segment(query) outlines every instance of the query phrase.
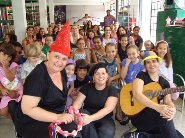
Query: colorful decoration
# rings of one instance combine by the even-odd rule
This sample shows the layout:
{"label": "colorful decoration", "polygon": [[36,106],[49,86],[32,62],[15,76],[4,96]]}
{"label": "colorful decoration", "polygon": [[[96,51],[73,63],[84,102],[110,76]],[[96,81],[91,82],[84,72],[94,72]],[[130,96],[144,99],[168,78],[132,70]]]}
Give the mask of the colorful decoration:
{"label": "colorful decoration", "polygon": [[173,23],[175,26],[178,19],[177,17],[176,17],[173,22]]}
{"label": "colorful decoration", "polygon": [[185,26],[185,18],[180,18],[176,21],[175,25],[184,26]]}
{"label": "colorful decoration", "polygon": [[70,57],[70,24],[69,19],[64,25],[58,34],[56,39],[52,44],[49,49],[49,51],[51,51],[58,52],[67,56]]}
{"label": "colorful decoration", "polygon": [[168,16],[166,20],[166,26],[170,26],[171,20],[172,19]]}
{"label": "colorful decoration", "polygon": [[82,130],[83,121],[83,117],[82,119],[80,112],[79,114],[79,110],[75,109],[74,107],[70,106],[68,109],[68,113],[71,114],[75,114],[78,120],[77,130],[73,130],[70,134],[68,131],[63,131],[58,125],[62,124],[63,122],[59,120],[57,120],[51,123],[48,128],[49,128],[49,134],[50,138],[55,138],[56,134],[59,133],[65,137],[71,136],[75,137],[77,134],[77,132]]}

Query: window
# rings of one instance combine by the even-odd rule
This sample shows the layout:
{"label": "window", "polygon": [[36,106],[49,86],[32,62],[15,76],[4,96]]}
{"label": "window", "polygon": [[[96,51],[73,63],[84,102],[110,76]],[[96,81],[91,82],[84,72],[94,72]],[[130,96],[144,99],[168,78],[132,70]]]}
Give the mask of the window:
{"label": "window", "polygon": [[161,11],[162,9],[162,1],[160,0],[152,0],[151,5],[151,17],[150,32],[150,40],[155,43],[156,41],[156,35],[157,21],[157,15],[158,11]]}

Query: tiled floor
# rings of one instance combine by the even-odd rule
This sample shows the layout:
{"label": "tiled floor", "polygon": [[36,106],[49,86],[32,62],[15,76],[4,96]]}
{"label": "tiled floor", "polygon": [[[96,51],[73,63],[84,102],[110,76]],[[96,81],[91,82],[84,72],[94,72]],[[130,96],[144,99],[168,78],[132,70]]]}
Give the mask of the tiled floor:
{"label": "tiled floor", "polygon": [[[3,117],[0,117],[0,138],[15,138],[14,129],[12,121],[7,119]],[[183,115],[180,111],[181,111],[181,107],[182,101],[183,100],[179,99],[175,102],[175,104],[177,108],[177,112],[174,119],[175,126],[177,130],[179,130],[185,137],[185,108],[184,111]],[[123,133],[128,130],[128,126],[124,126],[120,125],[116,120],[116,133],[115,138],[120,138]]]}

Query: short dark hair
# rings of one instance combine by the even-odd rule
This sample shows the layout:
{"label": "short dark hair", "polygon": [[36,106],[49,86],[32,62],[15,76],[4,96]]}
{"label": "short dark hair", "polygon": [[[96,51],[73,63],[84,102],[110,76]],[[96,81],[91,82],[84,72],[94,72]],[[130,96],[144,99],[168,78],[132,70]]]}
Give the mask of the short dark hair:
{"label": "short dark hair", "polygon": [[3,43],[0,47],[0,52],[2,52],[7,55],[11,56],[12,58],[10,62],[12,62],[13,58],[14,60],[15,54],[15,50],[13,45],[9,43],[5,43],[7,42]]}
{"label": "short dark hair", "polygon": [[101,42],[103,42],[103,38],[100,36],[98,35],[93,37],[93,42],[94,40],[95,39],[100,39]]}
{"label": "short dark hair", "polygon": [[90,65],[89,64],[85,59],[78,59],[76,62],[76,66],[75,71],[77,71],[77,69],[87,69],[87,72],[89,72]]}
{"label": "short dark hair", "polygon": [[23,51],[23,46],[18,42],[12,41],[8,42],[13,45],[15,47],[20,47]]}
{"label": "short dark hair", "polygon": [[6,35],[9,37],[10,41],[17,41],[17,36],[13,33],[7,33]]}

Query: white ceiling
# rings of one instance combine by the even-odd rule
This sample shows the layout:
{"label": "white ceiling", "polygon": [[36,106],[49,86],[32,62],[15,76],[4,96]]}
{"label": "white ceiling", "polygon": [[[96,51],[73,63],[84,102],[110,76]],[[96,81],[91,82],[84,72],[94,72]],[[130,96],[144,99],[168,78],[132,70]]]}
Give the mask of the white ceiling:
{"label": "white ceiling", "polygon": [[[56,5],[101,5],[110,1],[112,0],[53,0],[55,6]],[[47,3],[49,3],[49,0],[47,0]]]}

